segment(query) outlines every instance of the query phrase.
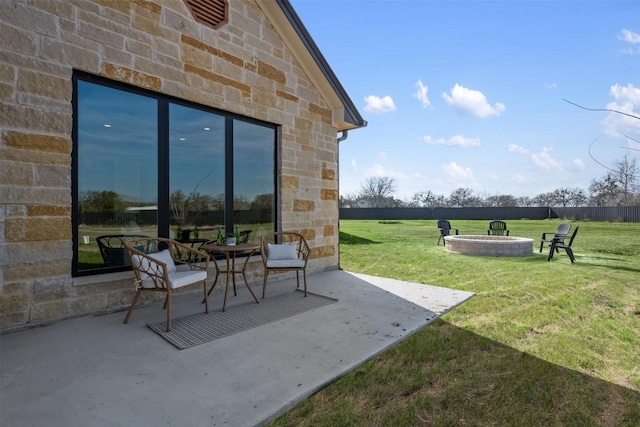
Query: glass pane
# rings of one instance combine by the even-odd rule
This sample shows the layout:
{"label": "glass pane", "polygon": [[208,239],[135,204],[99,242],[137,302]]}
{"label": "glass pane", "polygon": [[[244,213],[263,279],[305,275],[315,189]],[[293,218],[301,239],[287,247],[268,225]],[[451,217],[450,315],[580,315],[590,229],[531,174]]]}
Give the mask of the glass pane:
{"label": "glass pane", "polygon": [[78,271],[123,266],[130,264],[122,245],[122,236],[139,235],[157,236],[157,191],[158,185],[157,166],[158,162],[157,151],[157,100],[135,94],[79,80],[77,86],[78,201],[79,221],[77,249],[78,253]]}
{"label": "glass pane", "polygon": [[169,116],[170,120],[169,158],[170,164],[170,186],[171,238],[196,244],[199,239],[215,239],[218,227],[224,227],[224,193],[225,161],[224,154],[225,120],[223,116],[175,104],[170,104]]}
{"label": "glass pane", "polygon": [[259,125],[235,119],[233,123],[234,147],[234,222],[241,230],[251,230],[248,241],[257,242],[264,231],[274,231],[275,205],[275,139],[276,132],[274,128]]}

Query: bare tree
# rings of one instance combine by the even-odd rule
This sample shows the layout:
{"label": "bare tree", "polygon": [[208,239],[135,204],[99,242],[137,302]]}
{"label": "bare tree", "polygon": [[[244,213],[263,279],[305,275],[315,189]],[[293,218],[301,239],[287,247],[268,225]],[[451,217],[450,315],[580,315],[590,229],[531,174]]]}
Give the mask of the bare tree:
{"label": "bare tree", "polygon": [[638,175],[639,171],[637,165],[636,159],[629,159],[629,155],[625,155],[621,160],[614,162],[614,175],[620,185],[622,193],[622,202],[624,205],[628,205],[638,188]]}
{"label": "bare tree", "polygon": [[492,195],[494,196],[489,196],[484,199],[484,205],[491,207],[518,207],[518,202],[517,198],[511,195]]}
{"label": "bare tree", "polygon": [[437,195],[430,191],[420,192],[414,193],[412,200],[420,206],[429,208],[446,206],[445,197],[442,195]]}
{"label": "bare tree", "polygon": [[339,207],[342,208],[356,208],[357,206],[357,202],[358,196],[355,194],[348,194],[344,195],[340,195],[339,202]]}
{"label": "bare tree", "polygon": [[473,192],[470,188],[462,188],[462,187],[453,191],[450,195],[448,199],[449,204],[454,207],[466,207],[474,205]]}
{"label": "bare tree", "polygon": [[548,192],[550,193],[541,193],[535,196],[531,200],[533,206],[542,207],[546,207],[555,205],[554,204],[554,196],[552,192]]}
{"label": "bare tree", "polygon": [[389,207],[397,205],[397,202],[394,200],[393,195],[396,186],[395,181],[392,177],[370,177],[362,184],[360,193],[359,194],[359,199],[365,200],[369,203],[371,207]]}
{"label": "bare tree", "polygon": [[589,188],[591,195],[591,204],[598,207],[607,206],[619,206],[619,201],[620,189],[616,180],[610,171],[602,180],[593,180]]}
{"label": "bare tree", "polygon": [[591,193],[591,199],[596,206],[618,206],[631,205],[635,203],[637,198],[638,184],[640,177],[640,171],[637,165],[636,159],[631,159],[626,154],[622,159],[615,161],[612,169],[603,165],[609,172],[600,180],[593,180],[589,189]]}

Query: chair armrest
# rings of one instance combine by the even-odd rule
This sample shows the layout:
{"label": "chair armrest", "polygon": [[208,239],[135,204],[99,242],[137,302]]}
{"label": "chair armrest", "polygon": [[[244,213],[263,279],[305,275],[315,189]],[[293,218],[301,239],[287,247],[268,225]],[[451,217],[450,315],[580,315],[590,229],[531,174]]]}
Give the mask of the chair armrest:
{"label": "chair armrest", "polygon": [[[174,246],[170,252],[174,258],[174,261],[177,265],[178,263],[187,264],[191,270],[200,270],[207,271],[209,262],[211,257],[207,252],[191,247],[191,246],[174,241],[172,244]],[[186,259],[175,259],[176,248],[181,253],[186,255]]]}
{"label": "chair armrest", "polygon": [[305,262],[305,265],[308,260],[310,253],[310,249],[305,239],[303,237],[300,242],[299,253],[299,254]]}
{"label": "chair armrest", "polygon": [[132,268],[136,277],[136,286],[141,286],[142,281],[152,281],[155,288],[166,288],[166,283],[165,278],[169,278],[169,273],[167,264],[143,252],[131,247],[127,247],[131,254]]}

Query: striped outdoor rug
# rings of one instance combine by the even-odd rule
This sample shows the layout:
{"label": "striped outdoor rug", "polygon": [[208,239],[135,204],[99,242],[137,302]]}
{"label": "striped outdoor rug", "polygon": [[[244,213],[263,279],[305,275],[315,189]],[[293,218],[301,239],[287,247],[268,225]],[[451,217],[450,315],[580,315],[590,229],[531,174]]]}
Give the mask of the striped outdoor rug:
{"label": "striped outdoor rug", "polygon": [[211,311],[207,314],[199,313],[173,319],[171,332],[166,332],[166,320],[147,324],[148,327],[179,349],[184,349],[228,336],[243,331],[302,313],[337,302],[339,300],[307,292],[308,296],[304,298],[304,292],[297,290],[293,292],[272,297],[268,297],[257,304],[253,301],[233,306],[227,306],[226,312],[218,311]]}

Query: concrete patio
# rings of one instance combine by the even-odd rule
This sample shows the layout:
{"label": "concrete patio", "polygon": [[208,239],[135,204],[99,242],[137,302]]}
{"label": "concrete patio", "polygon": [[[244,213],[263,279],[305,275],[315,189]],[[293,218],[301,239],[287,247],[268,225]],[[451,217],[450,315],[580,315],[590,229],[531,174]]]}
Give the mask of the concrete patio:
{"label": "concrete patio", "polygon": [[[309,291],[339,299],[337,303],[180,351],[146,327],[147,323],[164,319],[165,315],[160,303],[136,309],[129,324],[123,325],[124,312],[69,320],[46,326],[0,336],[0,425],[5,426],[219,426],[249,426],[265,424],[333,381],[432,322],[440,316],[470,298],[473,293],[351,273],[338,270],[309,275]],[[175,299],[173,318],[199,311],[197,294]],[[294,290],[295,280],[270,281],[268,296]],[[228,305],[253,301],[247,289],[240,285],[237,297],[229,297]],[[212,310],[220,310],[223,301],[218,288],[212,298]]]}

